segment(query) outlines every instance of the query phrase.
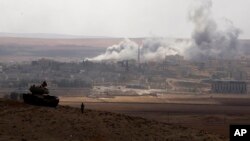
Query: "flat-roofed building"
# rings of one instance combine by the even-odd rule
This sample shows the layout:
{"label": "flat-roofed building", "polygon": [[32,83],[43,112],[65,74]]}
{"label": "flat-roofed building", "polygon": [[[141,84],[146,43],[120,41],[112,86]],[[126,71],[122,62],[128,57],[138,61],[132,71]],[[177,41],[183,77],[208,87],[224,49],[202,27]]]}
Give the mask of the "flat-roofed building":
{"label": "flat-roofed building", "polygon": [[213,93],[220,93],[237,94],[246,94],[247,92],[247,82],[243,81],[233,81],[229,80],[231,81],[220,80],[216,80],[212,82],[212,87],[211,89]]}

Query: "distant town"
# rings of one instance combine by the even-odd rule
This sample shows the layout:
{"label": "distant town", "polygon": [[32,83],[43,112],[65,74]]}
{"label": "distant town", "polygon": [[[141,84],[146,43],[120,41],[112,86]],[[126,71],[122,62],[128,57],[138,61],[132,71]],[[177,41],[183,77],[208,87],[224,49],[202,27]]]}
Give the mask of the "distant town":
{"label": "distant town", "polygon": [[[248,87],[248,83],[250,79],[250,61],[246,58],[242,58],[239,60],[223,60],[209,59],[205,61],[198,62],[186,61],[182,56],[176,55],[171,56],[166,56],[165,60],[158,62],[140,62],[137,60],[122,60],[124,61],[107,60],[99,62],[92,62],[84,59],[82,62],[59,62],[48,59],[44,59],[23,63],[10,64],[4,63],[0,64],[0,87],[4,89],[19,90],[26,90],[33,84],[38,84],[45,79],[48,83],[50,88],[55,90],[64,88],[73,89],[92,89],[99,90],[98,86],[106,87],[115,86],[117,87],[110,89],[108,93],[104,91],[104,95],[112,95],[112,91],[115,91],[114,95],[122,94],[121,88],[137,89],[158,90],[157,93],[164,93],[168,92],[175,93],[247,93]],[[241,84],[236,86],[231,83]],[[91,93],[88,92],[87,95]]]}

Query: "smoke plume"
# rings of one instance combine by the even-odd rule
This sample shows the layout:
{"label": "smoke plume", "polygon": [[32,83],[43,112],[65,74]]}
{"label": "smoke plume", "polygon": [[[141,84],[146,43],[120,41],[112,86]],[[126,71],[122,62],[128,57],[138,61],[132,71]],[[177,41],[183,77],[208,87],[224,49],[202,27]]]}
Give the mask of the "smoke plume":
{"label": "smoke plume", "polygon": [[[142,62],[147,61],[156,61],[163,60],[166,56],[173,55],[182,54],[183,50],[181,49],[185,47],[186,43],[180,42],[178,43],[177,41],[169,39],[168,40],[164,39],[156,38],[150,38],[142,41],[142,45],[140,45],[133,41],[129,39],[126,39],[118,44],[107,48],[105,53],[102,54],[93,58],[87,59],[91,61],[113,60],[118,60],[116,61],[123,60],[128,60],[132,59],[137,60],[138,58],[138,53],[140,54],[140,58]],[[138,48],[140,48],[140,51],[138,51]]]}
{"label": "smoke plume", "polygon": [[136,59],[137,55],[138,47],[139,45],[136,43],[128,39],[123,39],[125,40],[116,45],[113,45],[107,48],[105,53],[102,54],[93,58],[87,59],[93,61],[111,60],[125,60]]}
{"label": "smoke plume", "polygon": [[238,37],[240,33],[239,29],[233,26],[232,22],[224,19],[221,26],[214,18],[211,11],[212,5],[212,0],[194,0],[194,2],[190,8],[188,15],[189,20],[193,23],[194,29],[189,40],[180,40],[155,38],[147,39],[143,41],[142,45],[138,45],[137,43],[130,40],[126,39],[120,43],[107,48],[105,53],[93,58],[89,59],[93,61],[110,60],[122,60],[137,59],[138,55],[138,46],[140,49],[140,55],[141,61],[157,61],[164,60],[165,56],[174,55],[180,55],[189,60],[202,60],[211,58],[224,59],[231,59],[238,55],[238,49],[237,51],[238,41]]}
{"label": "smoke plume", "polygon": [[189,11],[189,20],[194,24],[194,28],[191,39],[192,45],[186,50],[184,54],[187,59],[197,60],[210,58],[227,59],[231,59],[237,56],[238,52],[237,48],[238,42],[238,38],[240,31],[238,28],[234,27],[232,23],[228,20],[223,19],[220,27],[218,23],[214,18],[211,11],[212,5],[212,1],[210,0],[195,0],[194,3]]}

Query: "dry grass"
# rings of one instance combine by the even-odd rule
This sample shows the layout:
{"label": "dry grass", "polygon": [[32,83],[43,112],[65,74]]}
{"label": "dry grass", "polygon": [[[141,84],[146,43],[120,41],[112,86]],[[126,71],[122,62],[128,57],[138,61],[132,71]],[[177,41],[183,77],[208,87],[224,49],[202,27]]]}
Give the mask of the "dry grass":
{"label": "dry grass", "polygon": [[61,141],[65,140],[80,141],[120,141],[136,141],[134,140],[149,141],[153,140],[162,141],[170,140],[175,141],[210,141],[222,141],[226,139],[206,132],[202,130],[196,130],[177,125],[173,125],[137,117],[125,116],[127,115],[92,110],[88,110],[83,114],[81,114],[79,109],[66,106],[60,106],[57,108],[52,108],[32,106],[20,103],[10,101],[0,100],[0,140],[4,140],[32,141],[36,140],[39,141]]}
{"label": "dry grass", "polygon": [[210,95],[208,94],[204,95],[172,94],[167,94],[158,97],[148,96],[120,96],[113,98],[98,99],[94,99],[83,97],[63,97],[60,104],[74,106],[79,108],[80,102],[84,101],[89,109],[92,109],[120,113],[132,116],[136,116],[158,121],[161,122],[175,124],[199,130],[203,130],[211,133],[218,134],[225,137],[229,137],[229,124],[250,124],[250,95]]}

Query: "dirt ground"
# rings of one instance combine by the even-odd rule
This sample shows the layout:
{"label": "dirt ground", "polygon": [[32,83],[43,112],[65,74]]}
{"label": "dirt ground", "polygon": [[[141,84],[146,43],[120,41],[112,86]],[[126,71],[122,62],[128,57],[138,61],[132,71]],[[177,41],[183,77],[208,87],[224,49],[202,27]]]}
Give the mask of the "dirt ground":
{"label": "dirt ground", "polygon": [[225,137],[229,137],[229,124],[250,124],[250,96],[248,95],[191,95],[166,95],[158,97],[148,96],[142,96],[138,97],[132,96],[121,96],[113,98],[106,98],[92,99],[84,97],[62,97],[60,104],[64,105],[68,105],[78,107],[80,102],[84,102],[88,109],[92,109],[112,112],[126,114],[126,115],[143,117],[144,118],[156,120],[161,122],[174,124],[205,131],[215,134],[217,134]]}
{"label": "dirt ground", "polygon": [[[0,99],[0,140],[3,141],[185,141],[226,141],[227,139],[218,135],[208,133],[203,130],[199,130],[188,128],[175,124],[170,124],[153,120],[137,117],[129,116],[122,114],[87,109],[82,115],[79,108],[75,108],[67,106],[59,106],[56,108],[42,107],[29,105],[18,102]],[[108,106],[100,105],[94,105],[97,103],[93,103],[92,108],[95,109],[94,106],[98,107],[103,106],[103,110],[109,107]],[[91,103],[87,104],[87,108],[91,108]],[[115,105],[109,105],[114,106],[119,109],[121,109]]]}

